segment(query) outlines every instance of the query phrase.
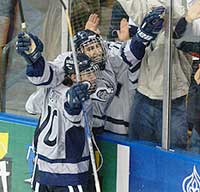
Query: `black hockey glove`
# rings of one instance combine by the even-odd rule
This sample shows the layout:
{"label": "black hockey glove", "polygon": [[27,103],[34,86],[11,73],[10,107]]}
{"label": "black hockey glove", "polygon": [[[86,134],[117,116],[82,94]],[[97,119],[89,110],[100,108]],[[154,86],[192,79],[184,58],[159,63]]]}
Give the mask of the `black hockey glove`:
{"label": "black hockey glove", "polygon": [[87,100],[89,99],[88,88],[88,84],[83,83],[79,83],[74,85],[67,91],[66,95],[67,99],[67,102],[65,102],[64,107],[68,114],[73,115],[77,115],[81,112],[82,108],[82,103]]}
{"label": "black hockey glove", "polygon": [[175,29],[173,33],[173,38],[176,39],[180,39],[182,37],[186,30],[187,24],[188,24],[186,20],[185,21],[185,17],[182,17],[177,23],[175,27]]}
{"label": "black hockey glove", "polygon": [[146,15],[142,22],[141,26],[138,29],[136,35],[136,39],[146,45],[148,45],[150,42],[151,41],[155,39],[162,28],[163,26],[163,21],[164,21],[163,17],[165,9],[165,8],[161,6],[154,9]]}
{"label": "black hockey glove", "polygon": [[23,32],[20,32],[18,35],[18,39],[16,43],[16,49],[17,53],[24,57],[28,64],[33,64],[38,61],[38,59],[42,56],[41,54],[43,50],[43,44],[40,39],[32,34],[31,33],[27,34]]}

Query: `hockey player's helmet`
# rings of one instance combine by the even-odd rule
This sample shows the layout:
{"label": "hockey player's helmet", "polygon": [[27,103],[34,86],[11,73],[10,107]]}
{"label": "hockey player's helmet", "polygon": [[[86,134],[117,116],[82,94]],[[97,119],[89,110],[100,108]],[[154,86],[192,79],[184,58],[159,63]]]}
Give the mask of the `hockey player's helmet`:
{"label": "hockey player's helmet", "polygon": [[[79,54],[77,55],[78,67],[79,65],[80,78],[82,82],[85,81],[87,81],[89,84],[89,92],[90,94],[94,92],[95,92],[96,88],[96,73],[99,69],[98,66],[94,65],[93,64],[88,56],[84,54]],[[72,74],[75,74],[75,67],[72,56],[70,57],[68,57],[65,59],[64,68],[65,73],[68,78],[71,79]]]}
{"label": "hockey player's helmet", "polygon": [[[91,61],[89,57],[87,55],[83,54],[78,54],[77,57],[78,65],[79,67],[79,71],[80,73],[88,70],[93,70],[91,65]],[[70,77],[73,74],[75,74],[75,67],[72,55],[67,57],[66,57],[64,65],[64,70],[66,75]]]}
{"label": "hockey player's helmet", "polygon": [[100,70],[104,70],[105,66],[106,57],[106,53],[104,44],[103,40],[100,35],[99,35],[92,31],[87,29],[87,30],[78,31],[74,37],[74,41],[75,47],[77,53],[83,53],[87,55],[91,60],[91,61],[94,65],[98,65],[98,66]]}

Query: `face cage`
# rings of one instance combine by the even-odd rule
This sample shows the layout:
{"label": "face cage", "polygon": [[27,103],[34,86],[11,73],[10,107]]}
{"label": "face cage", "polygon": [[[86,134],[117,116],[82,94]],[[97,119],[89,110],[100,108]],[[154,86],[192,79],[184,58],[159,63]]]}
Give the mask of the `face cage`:
{"label": "face cage", "polygon": [[84,52],[84,47],[85,47],[92,44],[96,44],[100,45],[100,46],[102,50],[102,54],[99,55],[95,58],[90,58],[93,64],[93,66],[97,66],[95,67],[101,69],[99,70],[104,70],[105,66],[106,58],[107,58],[105,46],[103,40],[100,38],[92,38],[88,40],[81,44],[78,50],[78,52],[86,54]]}

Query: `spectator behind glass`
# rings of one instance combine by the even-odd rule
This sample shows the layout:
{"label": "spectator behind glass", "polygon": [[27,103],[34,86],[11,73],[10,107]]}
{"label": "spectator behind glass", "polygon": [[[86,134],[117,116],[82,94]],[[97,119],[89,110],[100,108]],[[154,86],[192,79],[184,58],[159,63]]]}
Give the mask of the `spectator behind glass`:
{"label": "spectator behind glass", "polygon": [[113,4],[112,11],[112,13],[110,23],[109,29],[107,37],[108,40],[113,41],[118,37],[116,31],[120,29],[120,21],[124,18],[128,20],[129,17],[128,16],[118,1],[115,0]]}
{"label": "spectator behind glass", "polygon": [[177,48],[187,53],[189,53],[194,56],[193,57],[193,61],[192,68],[193,69],[191,77],[191,83],[189,89],[187,104],[187,117],[188,123],[192,132],[191,139],[190,137],[189,143],[189,147],[188,149],[193,152],[200,153],[200,97],[200,67],[199,69],[200,63],[200,45],[199,41],[200,29],[200,22],[198,18],[200,17],[200,1],[189,1],[188,11],[185,17],[181,18],[176,25],[174,35],[175,41]]}
{"label": "spectator behind glass", "polygon": [[[165,26],[157,38],[151,42],[142,61],[138,85],[130,115],[129,137],[132,139],[154,141],[152,142],[161,143],[162,127],[162,121],[163,77],[163,66],[168,63],[165,60],[165,45],[167,44],[167,40],[165,37]],[[172,77],[172,100],[170,140],[171,146],[185,148],[187,143],[187,132],[188,126],[186,118],[186,96],[188,92],[190,81],[192,60],[190,56],[177,49],[172,45],[173,52]],[[127,13],[132,19],[134,23],[139,24],[144,14],[154,7],[161,5],[167,8],[167,1],[149,0],[150,1],[142,0],[134,0],[128,1],[118,0]],[[175,21],[181,17],[185,12],[185,5],[184,1],[178,2],[175,1],[175,9],[173,14],[174,16],[173,21]]]}

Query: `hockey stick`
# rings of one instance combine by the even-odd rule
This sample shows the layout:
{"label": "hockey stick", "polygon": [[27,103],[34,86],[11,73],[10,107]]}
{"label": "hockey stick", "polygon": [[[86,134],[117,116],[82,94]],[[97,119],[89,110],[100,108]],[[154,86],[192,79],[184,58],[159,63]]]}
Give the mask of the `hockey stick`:
{"label": "hockey stick", "polygon": [[71,24],[69,15],[68,10],[65,4],[62,0],[60,0],[61,3],[65,11],[67,25],[69,33],[70,42],[71,46],[73,59],[75,67],[76,79],[77,82],[80,82],[80,75],[77,59],[75,49],[75,47],[73,39],[73,34]]}
{"label": "hockey stick", "polygon": [[[84,103],[82,104],[83,108],[83,112],[85,123],[85,132],[87,139],[89,148],[90,156],[94,177],[96,192],[101,192],[100,184],[99,182],[96,165],[94,151],[92,141],[92,137],[93,137],[89,126],[89,122],[87,113],[85,104]],[[69,32],[71,46],[72,52],[75,68],[76,78],[77,82],[80,82],[80,74],[78,65],[77,60],[74,43],[73,38],[72,28],[69,15],[68,10],[63,0],[60,0],[61,3],[65,11],[66,18],[68,30]]]}
{"label": "hockey stick", "polygon": [[21,21],[21,27],[23,32],[26,32],[26,24],[24,14],[22,5],[21,0],[18,0],[19,5],[19,9]]}
{"label": "hockey stick", "polygon": [[[34,51],[36,47],[35,42],[31,39],[27,33],[26,23],[25,20],[23,8],[21,0],[18,0],[19,9],[21,21],[21,28],[23,33],[24,31],[25,35],[25,36],[29,37],[31,42],[31,44],[29,48],[29,51],[25,51],[26,54],[30,54]],[[34,160],[34,164],[33,171],[31,179],[31,189],[33,186],[33,184],[36,172],[36,169],[38,158],[37,152]]]}
{"label": "hockey stick", "polygon": [[[25,35],[25,36],[29,37],[29,35],[27,33],[26,23],[25,20],[23,8],[21,0],[18,0],[19,9],[21,21],[21,28],[23,33],[24,31]],[[30,54],[35,50],[36,46],[34,41],[30,38],[31,42],[31,44],[29,48],[29,51],[24,51],[28,54]]]}

